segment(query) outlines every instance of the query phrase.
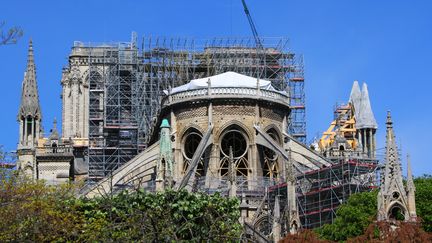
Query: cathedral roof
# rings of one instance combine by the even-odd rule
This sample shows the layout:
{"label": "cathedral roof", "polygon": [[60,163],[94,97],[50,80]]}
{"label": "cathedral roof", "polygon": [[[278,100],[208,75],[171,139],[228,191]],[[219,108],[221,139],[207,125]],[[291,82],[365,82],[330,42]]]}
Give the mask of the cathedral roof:
{"label": "cathedral roof", "polygon": [[21,102],[18,115],[18,121],[22,117],[30,116],[35,117],[41,118],[41,111],[39,102],[39,98],[36,77],[36,66],[35,68],[33,49],[32,41],[30,40],[29,44],[27,64],[26,70],[24,74],[24,78],[22,84]]}
{"label": "cathedral roof", "polygon": [[[199,89],[203,89],[209,87],[209,81],[212,88],[218,87],[253,88],[257,88],[257,78],[244,75],[235,72],[227,72],[212,76],[198,79],[191,80],[189,83],[176,87],[171,90],[171,94],[172,94],[184,91]],[[259,84],[261,90],[267,90],[276,91],[276,89],[271,85],[271,81],[259,79]]]}

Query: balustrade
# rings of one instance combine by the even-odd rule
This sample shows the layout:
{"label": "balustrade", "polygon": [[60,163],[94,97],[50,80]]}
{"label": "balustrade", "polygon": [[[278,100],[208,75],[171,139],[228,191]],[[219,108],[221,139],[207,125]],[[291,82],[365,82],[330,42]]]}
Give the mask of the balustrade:
{"label": "balustrade", "polygon": [[191,90],[184,91],[172,94],[164,98],[162,102],[162,106],[168,105],[172,103],[176,103],[189,100],[200,99],[207,97],[224,97],[228,98],[233,97],[233,98],[237,97],[259,99],[265,99],[270,101],[277,102],[289,105],[289,95],[277,91],[265,90],[259,90],[255,88],[237,87],[213,87],[209,89],[207,88]]}
{"label": "balustrade", "polygon": [[57,147],[38,147],[36,151],[38,156],[41,155],[46,155],[63,154],[71,154],[72,156],[72,147],[68,146],[59,146]]}

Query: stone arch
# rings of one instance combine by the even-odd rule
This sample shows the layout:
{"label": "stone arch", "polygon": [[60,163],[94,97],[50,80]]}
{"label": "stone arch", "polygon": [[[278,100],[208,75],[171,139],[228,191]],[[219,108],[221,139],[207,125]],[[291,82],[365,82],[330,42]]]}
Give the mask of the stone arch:
{"label": "stone arch", "polygon": [[183,127],[178,134],[179,141],[183,142],[182,141],[182,140],[186,134],[186,133],[190,131],[189,130],[193,129],[197,131],[202,134],[204,134],[204,129],[198,125],[196,124],[190,124],[190,125]]}
{"label": "stone arch", "polygon": [[[181,143],[180,143],[182,158],[183,163],[182,163],[181,167],[182,174],[186,173],[192,159],[193,155],[194,155],[203,136],[203,132],[199,130],[199,126],[189,126],[182,134],[180,138]],[[206,176],[206,168],[208,163],[207,159],[202,157],[200,160],[196,169],[196,177]]]}
{"label": "stone arch", "polygon": [[232,126],[237,126],[241,128],[246,134],[250,142],[252,142],[252,140],[254,133],[245,125],[241,122],[236,120],[229,120],[231,121],[227,121],[223,126],[222,125],[215,135],[216,139],[220,141],[220,137],[227,129],[228,128]]}
{"label": "stone arch", "polygon": [[[403,206],[401,202],[397,201],[393,201],[395,202],[390,203],[387,210],[386,214],[388,219],[399,220],[406,220],[408,217],[408,210]],[[403,219],[402,219],[398,217],[403,216]],[[399,211],[401,215],[397,215]]]}
{"label": "stone arch", "polygon": [[256,230],[262,234],[262,235],[267,236],[267,237],[271,235],[272,231],[272,217],[268,217],[270,216],[267,214],[261,214],[256,220],[253,226],[255,230]]}
{"label": "stone arch", "polygon": [[[227,134],[228,133],[233,132],[238,133],[239,136],[242,135],[246,143],[245,145],[245,149],[248,150],[249,150],[249,146],[251,143],[251,138],[247,132],[244,128],[239,126],[236,124],[230,124],[232,125],[226,127],[225,129],[221,130],[222,131],[218,137],[218,144],[221,149],[224,147],[222,143],[224,139],[224,138]],[[234,158],[243,156],[244,153],[240,153],[240,151],[237,157],[234,150]],[[226,150],[222,152],[227,156],[228,156],[228,150],[227,152]]]}
{"label": "stone arch", "polygon": [[[272,149],[268,148],[264,146],[258,145],[258,149],[259,153],[262,176],[267,178],[274,179],[280,176],[282,165],[283,167],[282,161],[276,152]],[[264,130],[267,134],[275,140],[277,144],[282,145],[283,141],[280,130],[273,124],[269,124]]]}
{"label": "stone arch", "polygon": [[246,177],[250,174],[251,170],[250,168],[251,164],[249,160],[250,156],[249,146],[251,143],[251,138],[243,126],[236,124],[231,123],[230,125],[220,130],[220,134],[218,137],[217,142],[219,149],[219,154],[220,158],[219,165],[219,172],[220,176],[228,176],[230,160],[229,156],[231,147],[233,154],[233,162],[235,165],[235,172],[236,176]]}
{"label": "stone arch", "polygon": [[298,231],[299,225],[297,221],[298,220],[293,220],[290,225],[290,231],[293,233]]}
{"label": "stone arch", "polygon": [[275,135],[277,135],[277,137],[278,141],[276,141],[280,144],[282,144],[283,138],[282,133],[278,127],[274,124],[269,124],[271,125],[266,126],[264,130],[267,133],[269,133],[269,131],[274,131]]}

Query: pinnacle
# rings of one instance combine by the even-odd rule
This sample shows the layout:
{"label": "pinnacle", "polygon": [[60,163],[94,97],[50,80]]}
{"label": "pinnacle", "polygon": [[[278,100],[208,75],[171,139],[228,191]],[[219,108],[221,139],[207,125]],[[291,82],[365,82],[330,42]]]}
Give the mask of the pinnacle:
{"label": "pinnacle", "polygon": [[[33,44],[32,39],[29,40],[28,55],[28,61],[27,59],[28,64],[27,64],[29,67],[29,64],[34,65],[33,48]],[[28,70],[28,67],[27,68]]]}
{"label": "pinnacle", "polygon": [[41,118],[40,108],[39,103],[39,99],[37,86],[36,75],[33,52],[33,44],[31,39],[29,42],[27,65],[22,86],[21,102],[18,117],[18,121],[22,117],[30,116],[35,117]]}
{"label": "pinnacle", "polygon": [[392,127],[392,123],[393,125],[391,115],[391,113],[389,109],[387,112],[387,118],[386,123],[388,128]]}
{"label": "pinnacle", "polygon": [[53,140],[58,140],[59,138],[59,136],[57,128],[57,122],[56,118],[54,118],[53,123],[53,127],[51,131],[50,139]]}
{"label": "pinnacle", "polygon": [[410,159],[410,155],[408,153],[407,156],[407,182],[408,190],[409,190],[413,189],[414,185],[412,174],[411,163]]}

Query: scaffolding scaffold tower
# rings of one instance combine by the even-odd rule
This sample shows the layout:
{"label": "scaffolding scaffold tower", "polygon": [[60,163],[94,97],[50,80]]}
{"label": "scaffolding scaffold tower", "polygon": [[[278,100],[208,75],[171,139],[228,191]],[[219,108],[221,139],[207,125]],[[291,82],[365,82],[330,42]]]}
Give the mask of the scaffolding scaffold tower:
{"label": "scaffolding scaffold tower", "polygon": [[288,49],[288,38],[262,38],[262,47],[258,48],[253,38],[217,38],[209,40],[199,40],[179,38],[143,37],[141,48],[137,48],[136,37],[130,42],[96,45],[92,44],[79,46],[87,50],[89,71],[89,147],[88,151],[89,177],[96,180],[105,176],[135,156],[147,146],[160,110],[161,99],[163,95],[163,91],[186,83],[193,79],[216,75],[224,72],[231,71],[261,79],[270,80],[275,88],[289,92],[291,107],[287,132],[301,142],[306,143],[306,129],[303,57],[295,54]]}

